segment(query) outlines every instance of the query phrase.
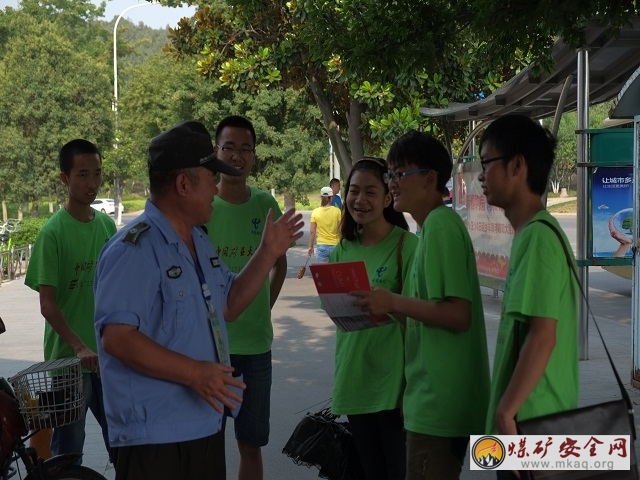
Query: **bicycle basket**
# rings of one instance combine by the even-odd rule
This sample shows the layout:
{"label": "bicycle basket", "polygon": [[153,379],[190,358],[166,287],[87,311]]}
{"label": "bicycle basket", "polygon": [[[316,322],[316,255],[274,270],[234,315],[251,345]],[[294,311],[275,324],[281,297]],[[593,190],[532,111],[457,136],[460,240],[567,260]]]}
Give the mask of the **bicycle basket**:
{"label": "bicycle basket", "polygon": [[37,363],[13,376],[9,380],[14,388],[21,412],[31,430],[57,427],[79,421],[84,415],[84,402],[82,372],[80,360],[76,358],[66,358]]}

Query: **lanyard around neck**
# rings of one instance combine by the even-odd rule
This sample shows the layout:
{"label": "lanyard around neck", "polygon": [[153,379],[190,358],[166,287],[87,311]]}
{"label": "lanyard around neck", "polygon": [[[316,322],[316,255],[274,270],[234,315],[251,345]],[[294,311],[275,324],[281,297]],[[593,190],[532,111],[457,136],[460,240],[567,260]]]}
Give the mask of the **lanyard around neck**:
{"label": "lanyard around neck", "polygon": [[203,297],[207,306],[209,323],[210,325],[217,352],[219,361],[226,365],[230,365],[230,359],[228,349],[222,332],[217,314],[213,305],[211,293],[204,276],[204,273],[197,259],[194,259],[197,273],[201,286]]}

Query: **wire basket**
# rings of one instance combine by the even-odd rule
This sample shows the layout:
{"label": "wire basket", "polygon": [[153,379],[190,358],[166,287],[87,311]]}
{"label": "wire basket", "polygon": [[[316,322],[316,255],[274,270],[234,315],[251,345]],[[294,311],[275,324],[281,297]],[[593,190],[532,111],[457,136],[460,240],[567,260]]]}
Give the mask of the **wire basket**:
{"label": "wire basket", "polygon": [[66,358],[37,363],[13,376],[10,380],[19,403],[20,411],[31,430],[59,427],[80,420],[84,415],[84,399],[81,361],[76,358]]}

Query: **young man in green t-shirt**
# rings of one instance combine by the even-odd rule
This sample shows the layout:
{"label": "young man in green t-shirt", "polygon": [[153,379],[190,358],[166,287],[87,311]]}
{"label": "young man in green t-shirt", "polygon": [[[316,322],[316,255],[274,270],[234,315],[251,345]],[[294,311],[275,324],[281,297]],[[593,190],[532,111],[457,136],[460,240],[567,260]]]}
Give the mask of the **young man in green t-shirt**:
{"label": "young man in green t-shirt", "polygon": [[393,142],[388,155],[389,172],[386,177],[396,210],[411,213],[421,232],[411,274],[400,295],[378,287],[371,292],[354,292],[362,298],[356,302],[374,314],[397,313],[407,316],[405,344],[405,371],[406,384],[403,400],[404,427],[407,432],[407,480],[427,479],[450,480],[459,479],[470,435],[483,433],[489,392],[489,369],[483,309],[474,252],[470,237],[459,215],[443,204],[443,192],[452,170],[451,156],[439,141],[426,133],[412,131]]}
{"label": "young man in green t-shirt", "polygon": [[[579,289],[557,235],[544,221],[551,223],[558,231],[574,263],[571,247],[555,218],[545,209],[541,199],[547,188],[549,173],[553,163],[556,142],[552,135],[538,123],[523,115],[507,115],[496,120],[487,127],[480,141],[482,171],[478,177],[488,203],[503,209],[515,232],[511,250],[495,356],[486,431],[493,434],[516,435],[515,418],[523,420],[578,407],[578,374],[577,328]],[[516,478],[510,471],[500,471],[498,478]]]}
{"label": "young man in green t-shirt", "polygon": [[[102,159],[98,148],[88,140],[76,139],[64,145],[59,153],[60,179],[67,189],[68,197],[65,206],[54,214],[42,228],[35,242],[25,280],[26,285],[39,292],[41,314],[45,318],[44,351],[45,360],[73,357],[80,358],[83,369],[85,408],[90,408],[101,427],[106,448],[109,448],[98,361],[96,339],[93,323],[94,313],[94,300],[93,287],[96,263],[101,250],[109,238],[117,232],[114,221],[106,215],[93,209],[90,205],[96,197],[102,182]],[[53,455],[67,453],[82,453],[85,435],[85,417],[80,421],[54,429],[51,447]]]}
{"label": "young man in green t-shirt", "polygon": [[[271,346],[273,338],[271,311],[283,285],[287,269],[286,254],[277,259],[270,276],[264,283],[258,295],[235,321],[227,324],[227,329],[232,366],[241,374],[246,385],[242,406],[238,415],[234,420],[235,434],[240,455],[239,479],[259,480],[263,478],[261,447],[267,445],[269,436],[270,400],[272,376]],[[219,159],[242,171],[240,176],[221,175],[211,217],[206,226],[209,238],[218,252],[220,258],[231,271],[239,273],[252,257],[260,243],[268,211],[272,209],[275,221],[283,215],[272,195],[246,184],[255,161],[256,134],[253,125],[247,118],[240,116],[228,116],[219,123],[216,130],[214,151]]]}

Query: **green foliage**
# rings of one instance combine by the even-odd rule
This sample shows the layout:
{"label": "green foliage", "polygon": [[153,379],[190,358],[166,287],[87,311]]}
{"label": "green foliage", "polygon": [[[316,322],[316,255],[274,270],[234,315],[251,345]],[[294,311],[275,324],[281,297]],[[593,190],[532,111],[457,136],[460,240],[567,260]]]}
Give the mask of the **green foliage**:
{"label": "green foliage", "polygon": [[[563,114],[560,122],[557,134],[556,158],[550,176],[550,189],[555,193],[559,192],[561,188],[573,188],[576,170],[577,152],[577,139],[576,135],[577,125],[577,115],[575,111]],[[602,122],[606,118],[611,107],[611,101],[603,104],[592,106],[589,110],[589,128],[595,129],[602,128]],[[550,129],[552,125],[552,119],[546,119],[543,124]]]}
{"label": "green foliage", "polygon": [[130,212],[137,212],[143,210],[145,206],[146,202],[146,198],[127,198],[122,201],[124,208],[125,212],[129,213]]}
{"label": "green foliage", "polygon": [[[317,199],[318,192],[315,190],[311,192],[306,192],[305,196],[308,200],[307,202],[295,201],[295,209],[299,211],[310,211],[320,206],[320,200]],[[276,195],[276,199],[281,210],[285,210],[285,201],[283,195]]]}
{"label": "green foliage", "polygon": [[36,218],[27,218],[23,219],[21,228],[10,235],[14,246],[24,246],[30,244],[34,244],[37,236],[44,224],[49,219],[46,217],[40,217]]}
{"label": "green foliage", "polygon": [[482,42],[466,27],[473,15],[466,2],[420,1],[382,2],[371,0],[312,1],[294,0],[289,2],[236,0],[225,3],[213,2],[199,9],[193,19],[181,21],[177,28],[170,31],[171,50],[177,58],[192,56],[197,59],[199,72],[206,78],[217,78],[235,90],[256,93],[268,88],[288,87],[309,88],[322,116],[325,128],[346,172],[350,169],[351,162],[364,154],[381,154],[394,138],[412,128],[429,130],[438,135],[444,134],[443,126],[421,115],[419,106],[443,107],[454,101],[459,102],[469,101],[490,93],[521,67],[519,57],[506,63],[499,63],[478,53]]}
{"label": "green foliage", "polygon": [[575,214],[577,211],[577,200],[569,200],[571,201],[564,202],[554,205],[547,207],[547,210],[553,214],[558,213],[571,213]]}
{"label": "green foliage", "polygon": [[32,201],[51,195],[57,196],[60,182],[57,155],[60,146],[73,138],[88,138],[100,146],[110,142],[113,129],[110,108],[110,78],[107,64],[79,49],[68,37],[67,27],[73,30],[77,28],[68,15],[52,7],[51,14],[47,14],[47,8],[61,3],[44,3],[39,16],[31,12],[37,5],[29,1],[26,11],[16,11],[3,17],[8,39],[2,50],[0,61],[0,142],[4,146],[0,156],[0,184],[5,199],[22,202]]}
{"label": "green foliage", "polygon": [[634,0],[564,0],[560,2],[553,0],[519,1],[506,3],[501,0],[474,0],[469,3],[473,13],[472,28],[486,41],[480,54],[489,58],[503,62],[511,60],[515,49],[524,58],[538,65],[540,70],[548,70],[551,65],[551,54],[553,43],[560,36],[568,46],[576,48],[584,44],[584,27],[589,24],[598,24],[604,27],[613,35],[626,24],[631,17],[640,14],[640,5]]}
{"label": "green foliage", "polygon": [[250,183],[266,190],[274,188],[279,192],[286,192],[303,201],[307,200],[304,192],[314,189],[328,177],[328,148],[317,109],[311,105],[305,92],[291,89],[274,89],[262,91],[255,95],[230,89],[215,78],[208,80],[201,77],[194,67],[194,60],[187,58],[177,62],[166,56],[157,55],[135,68],[120,98],[120,142],[117,154],[121,162],[126,184],[146,182],[146,159],[149,140],[170,126],[184,119],[191,118],[202,121],[213,134],[217,123],[228,114],[245,114],[254,124],[258,136],[256,168]]}

